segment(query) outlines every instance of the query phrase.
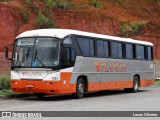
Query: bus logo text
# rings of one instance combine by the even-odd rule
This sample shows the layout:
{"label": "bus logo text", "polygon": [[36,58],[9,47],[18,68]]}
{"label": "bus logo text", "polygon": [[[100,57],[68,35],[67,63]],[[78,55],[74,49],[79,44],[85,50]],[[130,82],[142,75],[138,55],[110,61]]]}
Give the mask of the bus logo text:
{"label": "bus logo text", "polygon": [[96,72],[126,72],[126,65],[122,62],[112,62],[100,61],[96,61],[95,64],[96,68]]}
{"label": "bus logo text", "polygon": [[25,76],[41,76],[41,73],[39,72],[22,72],[22,75]]}

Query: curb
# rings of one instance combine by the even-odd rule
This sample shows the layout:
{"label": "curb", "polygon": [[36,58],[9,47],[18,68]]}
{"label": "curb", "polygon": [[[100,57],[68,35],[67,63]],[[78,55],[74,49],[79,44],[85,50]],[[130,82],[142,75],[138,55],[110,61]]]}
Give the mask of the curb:
{"label": "curb", "polygon": [[19,98],[24,98],[34,96],[34,93],[21,93],[23,94],[18,94],[4,95],[0,95],[0,98],[5,99]]}

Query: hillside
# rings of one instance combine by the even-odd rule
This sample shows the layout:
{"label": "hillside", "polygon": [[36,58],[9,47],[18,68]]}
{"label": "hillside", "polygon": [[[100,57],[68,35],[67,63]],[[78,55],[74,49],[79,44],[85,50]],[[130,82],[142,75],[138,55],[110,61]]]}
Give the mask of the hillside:
{"label": "hillside", "polygon": [[73,29],[104,34],[116,36],[129,37],[146,41],[150,41],[155,44],[154,50],[155,58],[160,60],[160,4],[160,0],[33,0],[13,0],[6,2],[0,2],[0,52],[4,51],[5,45],[13,42],[16,36],[20,33],[24,31],[39,28],[48,28],[52,27]]}

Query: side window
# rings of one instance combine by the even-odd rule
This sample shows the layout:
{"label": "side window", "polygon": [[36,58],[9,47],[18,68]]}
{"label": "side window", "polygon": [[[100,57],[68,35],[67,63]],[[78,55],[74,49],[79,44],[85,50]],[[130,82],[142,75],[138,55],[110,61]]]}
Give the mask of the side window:
{"label": "side window", "polygon": [[145,58],[144,49],[145,51],[144,46],[140,45],[136,45],[136,58],[139,59],[144,59]]}
{"label": "side window", "polygon": [[117,51],[118,55],[118,58],[122,58],[122,43],[118,43],[118,53]]}
{"label": "side window", "polygon": [[104,41],[104,45],[103,43],[104,47],[103,45],[104,49],[104,57],[109,57],[109,45],[108,41]]}
{"label": "side window", "polygon": [[111,56],[114,58],[122,58],[122,43],[112,42],[111,45]]}
{"label": "side window", "polygon": [[94,56],[94,52],[95,54],[94,49],[94,40],[92,39],[84,38],[80,37],[82,38],[78,37],[77,40],[83,55],[84,56]]}
{"label": "side window", "polygon": [[98,40],[97,41],[97,56],[100,57],[108,57],[108,41]]}
{"label": "side window", "polygon": [[90,53],[89,51],[89,56],[94,56],[94,52],[95,54],[94,49],[94,40],[93,39],[89,39],[89,49]]}
{"label": "side window", "polygon": [[67,44],[71,45],[72,43],[72,39],[69,37],[68,37],[64,39],[63,44]]}
{"label": "side window", "polygon": [[113,58],[117,58],[117,42],[111,42],[111,55]]}
{"label": "side window", "polygon": [[103,42],[102,40],[97,40],[97,56],[100,57],[104,57],[104,53]]}
{"label": "side window", "polygon": [[153,57],[152,48],[153,47],[147,47],[147,58],[148,60],[152,60],[153,59],[152,55]]}
{"label": "side window", "polygon": [[126,58],[131,59],[133,58],[133,45],[131,44],[126,44],[125,47],[126,54]]}

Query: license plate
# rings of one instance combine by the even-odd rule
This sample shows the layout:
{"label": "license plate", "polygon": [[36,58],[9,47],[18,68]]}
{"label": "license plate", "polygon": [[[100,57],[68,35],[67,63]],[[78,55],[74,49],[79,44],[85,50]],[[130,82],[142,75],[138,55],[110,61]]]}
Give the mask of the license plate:
{"label": "license plate", "polygon": [[27,88],[33,88],[35,86],[32,84],[27,84],[27,86],[26,84]]}

